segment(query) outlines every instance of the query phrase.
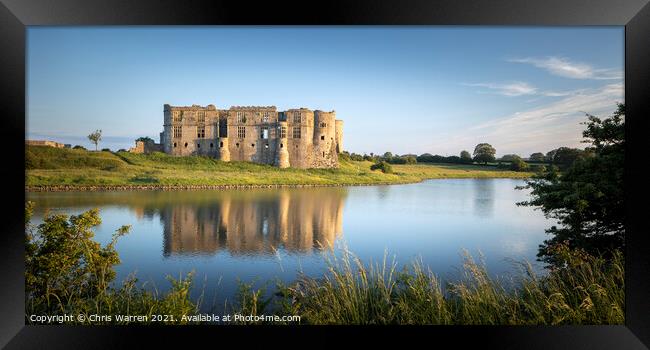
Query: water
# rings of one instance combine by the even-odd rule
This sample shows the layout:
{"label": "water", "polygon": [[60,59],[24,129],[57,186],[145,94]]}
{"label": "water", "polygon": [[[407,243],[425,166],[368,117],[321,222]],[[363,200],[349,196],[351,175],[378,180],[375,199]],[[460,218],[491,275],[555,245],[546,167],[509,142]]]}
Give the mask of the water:
{"label": "water", "polygon": [[256,286],[278,279],[288,282],[293,281],[299,271],[314,276],[322,274],[325,268],[323,252],[337,252],[346,247],[364,261],[381,261],[386,253],[401,265],[419,259],[440,277],[453,279],[462,265],[462,250],[467,249],[475,256],[482,252],[489,272],[494,275],[505,275],[516,270],[511,260],[534,262],[538,246],[546,237],[544,230],[554,223],[530,207],[517,207],[516,202],[528,199],[528,192],[514,189],[524,181],[512,179],[445,179],[405,185],[350,187],[236,190],[28,193],[28,199],[37,203],[31,223],[40,224],[46,212],[76,214],[92,208],[99,208],[102,224],[96,228],[96,239],[103,244],[109,242],[114,231],[122,225],[132,224],[131,232],[119,240],[116,246],[122,262],[116,268],[118,282],[134,271],[140,282],[147,282],[147,286],[163,291],[168,288],[167,275],[178,277],[194,269],[196,286],[192,296],[203,294],[202,310],[217,310],[235,294],[238,279],[245,282],[257,281]]}

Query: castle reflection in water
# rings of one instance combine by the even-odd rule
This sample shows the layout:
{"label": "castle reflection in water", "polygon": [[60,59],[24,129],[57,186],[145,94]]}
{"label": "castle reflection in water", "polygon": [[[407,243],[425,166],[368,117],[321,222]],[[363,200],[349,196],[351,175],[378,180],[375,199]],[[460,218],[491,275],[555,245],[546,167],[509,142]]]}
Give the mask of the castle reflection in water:
{"label": "castle reflection in water", "polygon": [[164,256],[188,254],[212,254],[224,249],[233,254],[266,254],[273,253],[278,249],[283,249],[289,252],[308,252],[314,249],[330,248],[342,232],[343,202],[347,191],[329,189],[322,192],[318,189],[297,191],[288,189],[263,194],[253,191],[241,193],[223,193],[206,203],[184,203],[167,205],[159,209],[160,218],[163,225]]}

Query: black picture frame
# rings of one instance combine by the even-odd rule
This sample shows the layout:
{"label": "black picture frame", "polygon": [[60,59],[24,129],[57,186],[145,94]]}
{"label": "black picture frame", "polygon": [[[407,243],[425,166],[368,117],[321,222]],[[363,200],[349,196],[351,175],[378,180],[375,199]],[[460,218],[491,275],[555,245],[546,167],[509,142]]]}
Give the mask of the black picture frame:
{"label": "black picture frame", "polygon": [[[245,2],[149,0],[145,1],[103,0],[0,0],[0,77],[4,161],[3,220],[0,250],[1,291],[0,302],[0,345],[9,348],[116,348],[142,346],[152,347],[151,339],[163,340],[168,345],[202,336],[221,341],[226,336],[241,340],[240,345],[266,346],[268,342],[284,345],[311,346],[315,343],[344,345],[341,336],[347,335],[368,345],[373,342],[416,346],[415,339],[436,346],[464,347],[468,344],[505,349],[642,349],[650,346],[650,251],[644,221],[646,191],[643,154],[648,122],[648,106],[650,99],[650,7],[647,0],[551,0],[544,1],[510,0],[472,1],[468,0],[362,1],[283,2],[271,1],[255,4]],[[417,327],[261,327],[206,326],[166,327],[130,326],[126,327],[24,326],[24,160],[23,137],[25,133],[26,79],[26,26],[54,25],[209,25],[473,25],[557,26],[610,25],[625,26],[625,85],[627,157],[625,172],[627,221],[626,232],[626,325],[616,326],[461,327],[441,326]],[[315,341],[294,342],[295,336],[308,336]]]}

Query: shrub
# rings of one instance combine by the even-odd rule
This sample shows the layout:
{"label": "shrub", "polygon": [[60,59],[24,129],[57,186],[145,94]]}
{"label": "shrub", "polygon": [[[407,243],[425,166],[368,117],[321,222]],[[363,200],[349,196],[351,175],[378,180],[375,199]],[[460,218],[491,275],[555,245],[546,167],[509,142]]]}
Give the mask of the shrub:
{"label": "shrub", "polygon": [[516,157],[518,158],[514,158],[510,164],[510,169],[514,171],[524,171],[528,170],[528,164],[520,158]]}
{"label": "shrub", "polygon": [[392,166],[388,163],[385,161],[381,161],[372,165],[371,165],[370,169],[373,170],[380,170],[384,173],[388,174],[393,173]]}
{"label": "shrub", "polygon": [[78,145],[76,145],[72,148],[75,149],[86,150],[86,148],[82,146]]}
{"label": "shrub", "polygon": [[[170,291],[161,295],[134,287],[137,281],[133,275],[126,279],[120,288],[111,285],[116,275],[114,268],[120,261],[115,246],[117,239],[129,231],[130,226],[123,226],[117,229],[112,241],[103,247],[93,239],[94,235],[92,228],[102,223],[96,208],[75,216],[69,216],[61,214],[46,216],[38,227],[31,227],[30,220],[33,206],[33,202],[26,202],[25,211],[26,238],[25,243],[25,312],[26,322],[31,323],[29,316],[34,314],[61,315],[67,314],[82,315],[98,314],[103,315],[145,315],[151,320],[151,314],[166,314],[175,315],[177,323],[188,323],[180,318],[196,312],[198,307],[189,299],[189,293],[192,283],[192,273],[178,280],[168,277],[172,285]],[[119,323],[114,317],[112,321],[106,321],[100,323]],[[81,323],[77,317],[69,323]]]}

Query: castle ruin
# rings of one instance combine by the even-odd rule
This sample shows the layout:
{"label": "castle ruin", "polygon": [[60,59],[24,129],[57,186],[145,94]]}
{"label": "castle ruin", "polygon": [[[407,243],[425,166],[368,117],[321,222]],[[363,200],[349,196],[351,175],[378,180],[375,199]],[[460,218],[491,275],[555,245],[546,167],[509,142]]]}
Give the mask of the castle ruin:
{"label": "castle ruin", "polygon": [[172,106],[164,104],[164,131],[160,133],[161,148],[165,153],[176,156],[205,155],[224,161],[246,161],[273,165],[283,168],[291,167],[302,168],[338,168],[338,153],[342,151],[342,135],[343,121],[336,119],[335,111],[328,112],[303,108],[278,111],[275,106],[260,107],[256,106],[239,107],[235,106],[228,109],[217,109],[213,104],[203,107],[198,105],[186,106]]}

